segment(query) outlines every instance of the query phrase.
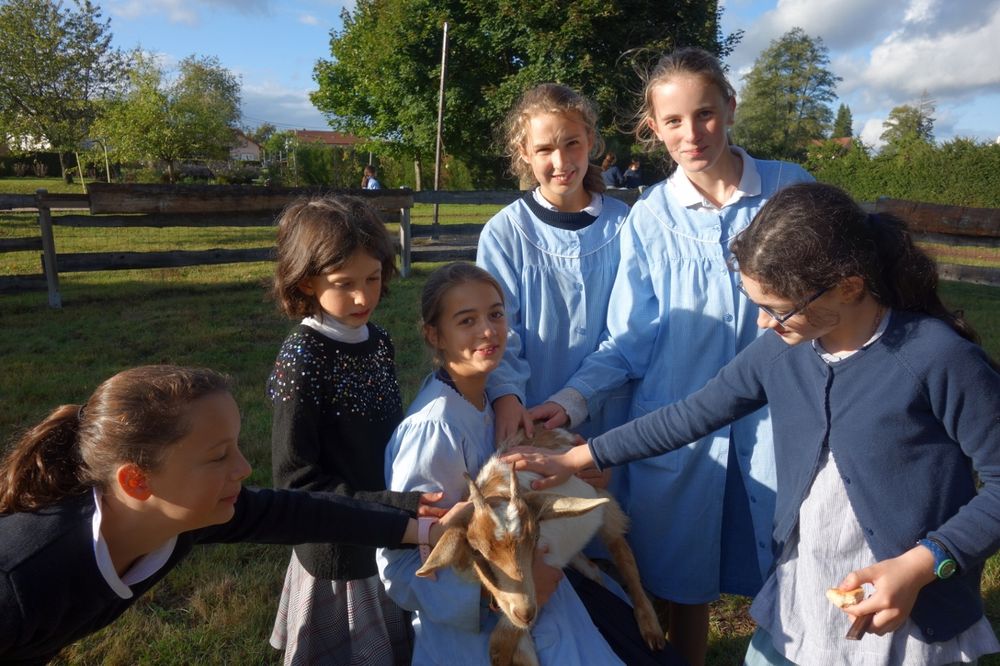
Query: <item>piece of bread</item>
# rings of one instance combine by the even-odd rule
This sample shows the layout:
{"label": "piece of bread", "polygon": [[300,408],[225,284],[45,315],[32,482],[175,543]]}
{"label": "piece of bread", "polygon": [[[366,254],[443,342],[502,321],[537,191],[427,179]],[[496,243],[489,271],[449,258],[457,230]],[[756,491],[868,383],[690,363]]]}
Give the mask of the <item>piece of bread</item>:
{"label": "piece of bread", "polygon": [[841,609],[858,603],[864,599],[864,592],[863,588],[859,587],[858,588],[844,592],[836,588],[830,588],[826,590],[826,595],[830,602]]}

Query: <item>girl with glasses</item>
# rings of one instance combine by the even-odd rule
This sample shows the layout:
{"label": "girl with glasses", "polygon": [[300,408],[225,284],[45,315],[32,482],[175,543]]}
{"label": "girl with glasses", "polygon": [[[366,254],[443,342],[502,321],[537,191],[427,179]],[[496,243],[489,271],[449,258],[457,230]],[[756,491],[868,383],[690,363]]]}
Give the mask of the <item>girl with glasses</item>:
{"label": "girl with glasses", "polygon": [[[1000,545],[1000,373],[962,317],[949,311],[938,297],[936,265],[915,246],[900,219],[868,215],[844,193],[829,185],[804,184],[791,187],[773,197],[731,247],[747,294],[761,307],[757,325],[778,335],[762,335],[692,396],[631,422],[563,455],[549,458],[531,451],[512,455],[518,466],[559,476],[596,463],[601,468],[668,452],[769,404],[773,416],[778,488],[773,538],[778,559],[750,610],[758,625],[745,664],[934,665],[972,662],[1000,649],[983,609],[980,586],[984,563]],[[841,610],[828,602],[823,591],[846,592],[863,586],[869,596]],[[858,641],[844,640],[851,622],[869,627]]]}

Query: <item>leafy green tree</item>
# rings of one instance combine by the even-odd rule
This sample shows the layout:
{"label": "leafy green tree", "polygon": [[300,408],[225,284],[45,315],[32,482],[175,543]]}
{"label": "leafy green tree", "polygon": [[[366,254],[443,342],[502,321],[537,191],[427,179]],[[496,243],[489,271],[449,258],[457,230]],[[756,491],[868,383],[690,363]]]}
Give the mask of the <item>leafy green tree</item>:
{"label": "leafy green tree", "polygon": [[235,130],[240,117],[240,83],[237,77],[222,66],[217,58],[189,56],[180,62],[177,76],[171,79],[151,58],[136,53],[135,63],[130,71],[128,89],[121,98],[110,104],[96,125],[107,139],[109,148],[119,159],[128,161],[159,160],[165,163],[170,181],[176,181],[175,164],[183,158],[209,159],[225,159],[235,142]]}
{"label": "leafy green tree", "polygon": [[634,107],[637,81],[633,66],[641,66],[675,45],[700,45],[723,56],[740,40],[741,32],[724,38],[720,35],[718,2],[689,2],[681,0],[579,0],[571,4],[549,0],[357,0],[353,11],[343,13],[343,29],[331,33],[331,59],[318,61],[313,74],[320,88],[311,97],[333,127],[380,143],[380,151],[421,160],[434,155],[443,22],[449,22],[449,46],[445,98],[444,145],[448,153],[464,161],[480,180],[502,170],[492,138],[513,101],[526,87],[545,81],[561,81],[595,100],[602,114],[602,127],[613,133],[613,119]]}
{"label": "leafy green tree", "polygon": [[916,105],[901,105],[892,109],[887,120],[883,124],[883,132],[880,137],[885,143],[882,154],[893,155],[905,151],[909,147],[919,144],[933,144],[934,113],[935,107],[934,101],[925,93]]}
{"label": "leafy green tree", "polygon": [[74,151],[87,135],[97,112],[98,101],[112,93],[123,79],[123,55],[111,45],[110,20],[102,21],[100,10],[89,0],[75,0],[73,8],[64,8],[63,3],[50,0],[6,0],[0,4],[0,124],[13,139],[13,144],[46,142],[59,153],[60,165],[65,176],[64,152]]}
{"label": "leafy green tree", "polygon": [[800,161],[805,157],[809,141],[825,137],[833,115],[828,105],[835,97],[836,83],[841,79],[830,72],[828,51],[820,38],[812,38],[800,28],[795,28],[774,41],[759,55],[745,80],[745,86],[741,91],[733,134],[736,142],[753,154],[768,158],[780,158]]}
{"label": "leafy green tree", "polygon": [[248,136],[260,145],[264,146],[270,137],[276,133],[277,129],[274,124],[268,122],[264,122],[253,130],[247,132]]}
{"label": "leafy green tree", "polygon": [[849,107],[842,103],[839,107],[835,118],[831,134],[831,138],[836,138],[849,137],[853,136],[853,121],[852,114]]}

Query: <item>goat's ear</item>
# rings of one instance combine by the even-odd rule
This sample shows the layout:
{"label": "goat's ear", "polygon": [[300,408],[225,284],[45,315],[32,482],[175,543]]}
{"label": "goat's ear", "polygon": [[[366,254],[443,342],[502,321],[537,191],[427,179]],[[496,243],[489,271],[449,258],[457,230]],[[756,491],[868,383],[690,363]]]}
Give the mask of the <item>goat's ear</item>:
{"label": "goat's ear", "polygon": [[553,493],[539,492],[528,492],[522,497],[539,521],[561,518],[567,518],[582,515],[610,501],[608,497],[588,498],[569,497]]}
{"label": "goat's ear", "polygon": [[468,543],[466,529],[457,527],[447,529],[439,540],[422,566],[416,571],[416,575],[422,577],[428,577],[438,570],[450,566],[456,569],[467,569],[471,564],[471,548]]}

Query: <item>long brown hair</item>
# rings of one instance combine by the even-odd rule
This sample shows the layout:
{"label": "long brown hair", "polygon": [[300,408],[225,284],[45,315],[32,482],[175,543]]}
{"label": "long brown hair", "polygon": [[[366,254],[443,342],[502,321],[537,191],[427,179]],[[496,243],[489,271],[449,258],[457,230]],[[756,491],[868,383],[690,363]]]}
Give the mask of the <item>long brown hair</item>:
{"label": "long brown hair", "polygon": [[[525,91],[517,103],[508,115],[504,125],[505,135],[505,151],[510,161],[510,170],[514,176],[538,184],[530,166],[521,157],[526,148],[527,134],[530,121],[535,116],[542,113],[551,113],[575,116],[586,128],[591,144],[590,158],[595,158],[604,151],[604,140],[597,131],[597,111],[591,102],[568,87],[554,83],[543,83]],[[601,174],[603,169],[591,162],[582,184],[586,191],[592,193],[603,193],[606,188]]]}
{"label": "long brown hair", "polygon": [[683,47],[661,57],[655,66],[645,74],[640,74],[643,82],[643,91],[640,107],[633,117],[633,131],[637,141],[648,152],[652,152],[662,144],[649,125],[651,121],[655,120],[652,99],[653,90],[659,85],[667,83],[677,76],[690,75],[701,77],[704,81],[716,87],[726,103],[736,96],[735,90],[727,78],[721,64],[716,56],[703,49],[694,47]]}
{"label": "long brown hair", "polygon": [[387,294],[389,281],[397,272],[395,261],[396,252],[391,236],[375,210],[360,198],[348,196],[324,196],[295,201],[286,207],[279,218],[277,240],[277,260],[271,293],[281,310],[291,318],[319,314],[319,305],[314,296],[305,295],[299,288],[299,282],[304,279],[337,270],[358,251],[364,251],[382,264],[382,295]]}
{"label": "long brown hair", "polygon": [[70,404],[57,407],[41,422],[22,435],[8,451],[0,465],[0,513],[31,511],[57,503],[66,497],[82,493],[93,487],[105,487],[121,463],[133,463],[146,471],[156,471],[161,464],[169,447],[190,432],[189,406],[203,396],[229,391],[228,379],[208,369],[158,365],[139,367],[123,371],[104,381],[83,405]]}
{"label": "long brown hair", "polygon": [[879,303],[897,310],[920,312],[945,321],[962,337],[978,344],[978,336],[970,324],[958,313],[951,311],[943,304],[937,291],[938,275],[934,261],[915,245],[903,221],[891,215],[866,213],[848,194],[834,186],[820,183],[800,183],[779,191],[759,211],[750,226],[733,241],[731,247],[738,270],[751,275],[772,293],[796,302],[819,290],[829,288],[851,276],[862,277],[866,288]]}

